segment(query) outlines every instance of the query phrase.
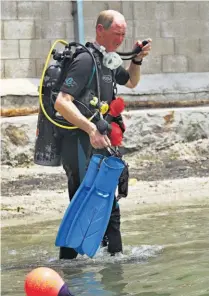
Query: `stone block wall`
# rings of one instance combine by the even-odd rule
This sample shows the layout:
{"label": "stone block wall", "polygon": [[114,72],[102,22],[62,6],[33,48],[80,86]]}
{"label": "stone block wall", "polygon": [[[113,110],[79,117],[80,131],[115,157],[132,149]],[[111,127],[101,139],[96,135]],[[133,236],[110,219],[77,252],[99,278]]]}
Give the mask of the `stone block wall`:
{"label": "stone block wall", "polygon": [[[142,70],[144,74],[167,73],[200,72],[209,72],[209,1],[170,1],[166,2],[148,1],[84,1],[84,27],[86,41],[91,41],[94,37],[94,28],[97,15],[101,10],[108,9],[115,9],[121,12],[125,15],[128,25],[127,35],[123,45],[120,50],[130,50],[137,39],[143,39],[149,37],[153,38],[152,54],[144,61]],[[1,0],[1,78],[39,78],[41,74],[47,54],[51,46],[56,39],[63,39],[69,41],[75,40],[74,31],[74,14],[72,2],[63,0],[57,1],[20,1],[22,0],[15,1]]]}
{"label": "stone block wall", "polygon": [[33,78],[40,77],[47,55],[55,39],[74,40],[74,28],[72,12],[72,1],[10,1],[4,0],[1,2],[2,20],[1,54],[2,64],[2,77],[9,78]]}

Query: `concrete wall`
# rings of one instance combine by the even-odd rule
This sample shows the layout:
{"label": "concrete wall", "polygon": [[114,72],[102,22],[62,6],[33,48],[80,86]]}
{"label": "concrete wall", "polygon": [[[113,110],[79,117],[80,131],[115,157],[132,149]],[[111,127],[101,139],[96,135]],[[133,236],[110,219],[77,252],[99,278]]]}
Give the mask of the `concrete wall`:
{"label": "concrete wall", "polygon": [[[86,40],[92,40],[94,37],[94,26],[97,15],[102,9],[117,9],[125,15],[128,25],[127,36],[122,49],[127,50],[131,49],[135,40],[150,37],[153,39],[153,46],[152,53],[144,63],[142,69],[143,73],[148,74],[162,73],[205,72],[209,71],[209,2],[204,1],[190,2],[186,1],[182,2],[176,1],[168,2],[124,1],[84,1],[85,32]],[[1,78],[35,78],[40,76],[47,54],[53,42],[57,39],[64,39],[68,41],[74,41],[73,10],[72,1],[12,1],[2,0],[1,5],[1,16],[2,20],[1,25]]]}

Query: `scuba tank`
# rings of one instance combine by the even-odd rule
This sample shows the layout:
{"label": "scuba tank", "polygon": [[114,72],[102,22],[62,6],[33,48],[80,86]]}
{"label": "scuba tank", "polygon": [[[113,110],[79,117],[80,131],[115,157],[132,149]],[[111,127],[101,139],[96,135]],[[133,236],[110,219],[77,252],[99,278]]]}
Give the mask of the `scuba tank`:
{"label": "scuba tank", "polygon": [[[43,108],[39,107],[39,112],[37,125],[35,146],[34,159],[34,163],[39,165],[50,166],[61,166],[61,138],[58,127],[48,120],[43,111]],[[39,93],[42,97],[42,101],[44,108],[46,112],[50,118],[55,119],[56,113],[54,106],[55,101],[62,83],[65,77],[64,76],[65,69],[69,66],[72,61],[73,54],[70,50],[67,44],[63,52],[57,52],[54,48],[52,51],[53,58],[57,63],[51,65],[44,71],[43,82],[42,87],[39,87]]]}
{"label": "scuba tank", "polygon": [[39,165],[48,166],[60,166],[61,164],[61,143],[60,134],[59,136],[58,128],[55,126],[45,117],[44,113],[40,110],[39,112],[38,119],[36,135],[35,147],[34,158],[34,163]]}

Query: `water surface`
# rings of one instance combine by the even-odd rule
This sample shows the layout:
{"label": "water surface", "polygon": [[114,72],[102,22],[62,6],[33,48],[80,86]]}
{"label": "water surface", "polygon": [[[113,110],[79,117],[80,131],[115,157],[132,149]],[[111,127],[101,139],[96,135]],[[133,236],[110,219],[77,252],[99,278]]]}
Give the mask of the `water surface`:
{"label": "water surface", "polygon": [[55,269],[65,280],[75,295],[96,296],[102,295],[107,296],[127,296],[131,295],[144,296],[209,296],[209,242],[208,238],[209,220],[209,204],[207,200],[200,203],[183,206],[178,205],[172,206],[164,205],[160,206],[142,205],[133,212],[123,215],[122,229],[124,246],[124,254],[116,257],[109,257],[105,249],[99,251],[94,260],[81,256],[72,261],[58,260],[58,249],[53,245],[60,221],[13,227],[2,229],[2,295],[21,296],[25,294],[23,289],[25,275],[34,268],[41,266],[46,266]]}

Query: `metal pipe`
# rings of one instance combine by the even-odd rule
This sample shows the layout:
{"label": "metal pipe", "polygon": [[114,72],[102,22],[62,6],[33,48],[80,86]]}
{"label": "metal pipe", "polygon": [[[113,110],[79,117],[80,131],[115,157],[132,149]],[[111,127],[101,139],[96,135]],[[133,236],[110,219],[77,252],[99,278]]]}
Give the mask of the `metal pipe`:
{"label": "metal pipe", "polygon": [[84,39],[84,25],[83,8],[83,0],[77,0],[77,19],[78,31],[78,35],[79,43],[84,44],[85,40]]}

